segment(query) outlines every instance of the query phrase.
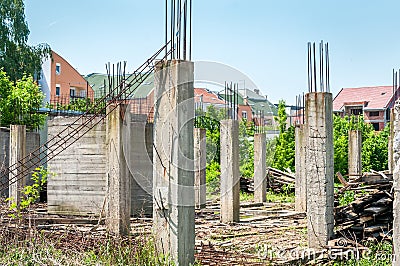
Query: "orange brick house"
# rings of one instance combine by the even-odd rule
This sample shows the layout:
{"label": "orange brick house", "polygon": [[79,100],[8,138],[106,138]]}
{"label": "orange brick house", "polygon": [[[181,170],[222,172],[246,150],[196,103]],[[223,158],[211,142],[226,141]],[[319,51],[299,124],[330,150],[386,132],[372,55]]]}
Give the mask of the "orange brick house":
{"label": "orange brick house", "polygon": [[52,51],[52,56],[43,62],[42,69],[41,78],[39,82],[41,88],[45,95],[45,102],[53,104],[69,104],[73,99],[89,98],[93,100],[94,96],[93,90],[89,83],[84,78],[70,63],[54,51]]}

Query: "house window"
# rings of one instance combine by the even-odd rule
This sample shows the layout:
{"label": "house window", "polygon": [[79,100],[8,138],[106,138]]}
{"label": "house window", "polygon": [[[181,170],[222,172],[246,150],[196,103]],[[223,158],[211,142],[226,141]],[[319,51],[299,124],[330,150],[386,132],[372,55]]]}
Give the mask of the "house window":
{"label": "house window", "polygon": [[247,111],[242,111],[242,118],[247,120]]}
{"label": "house window", "polygon": [[56,63],[56,74],[59,75],[60,75],[61,71],[61,67],[60,63]]}
{"label": "house window", "polygon": [[372,123],[372,125],[375,131],[379,131],[379,123]]}
{"label": "house window", "polygon": [[56,88],[55,93],[56,96],[60,96],[60,85],[58,84],[56,84]]}
{"label": "house window", "polygon": [[369,111],[369,116],[374,117],[375,116],[379,116],[379,111],[371,111],[370,113]]}
{"label": "house window", "polygon": [[351,109],[350,112],[352,115],[361,115],[362,113],[362,109],[357,109],[359,108],[355,109]]}
{"label": "house window", "polygon": [[70,97],[73,98],[75,97],[75,91],[76,93],[75,88],[70,88]]}

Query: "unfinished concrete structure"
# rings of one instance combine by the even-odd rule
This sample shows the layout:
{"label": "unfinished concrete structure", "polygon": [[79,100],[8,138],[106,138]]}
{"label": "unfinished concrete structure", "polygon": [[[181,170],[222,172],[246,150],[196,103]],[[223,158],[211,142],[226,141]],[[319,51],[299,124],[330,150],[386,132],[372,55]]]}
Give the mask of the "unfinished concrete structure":
{"label": "unfinished concrete structure", "polygon": [[116,103],[108,106],[107,112],[108,114],[106,124],[106,144],[107,148],[106,159],[106,168],[107,176],[106,181],[107,187],[106,196],[106,226],[109,232],[119,235],[128,235],[130,230],[131,193],[130,182],[131,178],[127,164],[126,156],[123,150],[123,145],[124,141],[130,141],[130,112],[126,110],[128,106]]}
{"label": "unfinished concrete structure", "polygon": [[362,175],[361,149],[362,147],[362,135],[360,130],[349,130],[348,134],[348,165],[349,179],[352,180],[356,179]]}
{"label": "unfinished concrete structure", "polygon": [[220,219],[222,223],[230,223],[239,221],[240,209],[240,194],[239,149],[239,121],[232,119],[227,119],[220,122],[220,165],[221,169],[220,182],[221,185],[220,190]]}
{"label": "unfinished concrete structure", "polygon": [[21,192],[26,183],[27,176],[23,176],[16,178],[24,171],[23,164],[25,159],[26,153],[26,125],[10,125],[10,134],[9,157],[9,166],[16,165],[10,169],[9,178],[9,197],[13,200],[9,203],[15,202],[19,207],[22,197],[22,193]]}
{"label": "unfinished concrete structure", "polygon": [[195,210],[194,189],[194,145],[193,141],[194,95],[193,81],[194,75],[194,66],[193,62],[178,60],[164,60],[158,62],[156,66],[155,81],[154,143],[153,156],[153,193],[154,197],[153,216],[153,231],[155,235],[156,245],[159,250],[165,254],[169,254],[177,265],[188,265],[194,263],[195,226],[194,219]]}
{"label": "unfinished concrete structure", "polygon": [[305,134],[305,125],[301,124],[297,124],[295,128],[295,188],[295,210],[299,212],[306,212],[307,208],[307,191],[306,170],[306,144],[307,138]]}
{"label": "unfinished concrete structure", "polygon": [[400,259],[400,102],[398,99],[394,107],[393,132],[393,162],[395,163],[393,171],[393,191],[394,195],[393,208],[393,237],[392,235],[393,243],[393,250],[392,265],[395,266],[399,265]]}
{"label": "unfinished concrete structure", "polygon": [[[106,122],[104,121],[98,124],[80,139],[48,163],[48,169],[56,175],[48,180],[48,213],[61,214],[88,215],[99,215],[102,211],[104,215],[106,201],[107,177],[106,165],[108,152],[106,142]],[[129,169],[128,173],[131,177],[131,214],[135,216],[152,215],[152,135],[153,127],[151,123],[147,123],[145,118],[131,113],[130,133],[130,141],[123,141],[123,153],[129,157],[128,164]],[[72,117],[55,117],[48,121],[48,133],[50,138],[64,129],[77,118]]]}
{"label": "unfinished concrete structure", "polygon": [[326,245],[333,235],[334,221],[334,214],[333,210],[334,204],[334,179],[333,156],[333,133],[332,94],[325,92],[310,92],[305,95],[306,105],[305,107],[307,143],[306,151],[307,165],[306,163],[307,183],[307,207],[308,229],[308,242],[310,248],[321,248]]}
{"label": "unfinished concrete structure", "polygon": [[265,202],[266,200],[266,133],[255,133],[254,136],[254,202]]}
{"label": "unfinished concrete structure", "polygon": [[206,204],[206,130],[201,128],[194,128],[194,158],[195,180],[195,205],[197,209],[205,208]]}

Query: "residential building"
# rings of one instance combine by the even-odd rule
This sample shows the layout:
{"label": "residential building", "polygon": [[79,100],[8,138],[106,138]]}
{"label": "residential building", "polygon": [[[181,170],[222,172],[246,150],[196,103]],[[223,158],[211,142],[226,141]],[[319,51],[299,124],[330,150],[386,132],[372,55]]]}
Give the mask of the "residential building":
{"label": "residential building", "polygon": [[371,123],[375,130],[382,130],[390,119],[390,109],[393,108],[395,102],[399,96],[399,89],[395,92],[392,86],[376,86],[372,87],[342,88],[333,101],[333,112],[342,116],[349,115],[362,115],[366,123]]}
{"label": "residential building", "polygon": [[40,78],[39,84],[45,95],[45,102],[53,104],[69,104],[72,100],[82,98],[89,98],[93,99],[93,90],[86,80],[81,75],[70,63],[54,51],[51,52],[51,57],[49,57],[43,62],[42,67],[41,80]]}

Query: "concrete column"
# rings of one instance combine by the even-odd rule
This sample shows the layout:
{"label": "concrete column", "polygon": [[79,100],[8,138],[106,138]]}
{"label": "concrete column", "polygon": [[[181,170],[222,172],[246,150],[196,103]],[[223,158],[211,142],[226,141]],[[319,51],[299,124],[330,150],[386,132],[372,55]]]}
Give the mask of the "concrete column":
{"label": "concrete column", "polygon": [[196,208],[201,209],[206,207],[206,130],[201,128],[194,128],[194,153],[195,175],[195,204]]}
{"label": "concrete column", "polygon": [[295,188],[295,210],[299,212],[306,212],[307,208],[307,193],[306,172],[306,144],[307,138],[305,134],[305,125],[301,124],[297,124],[295,128]]}
{"label": "concrete column", "polygon": [[123,105],[111,104],[107,110],[108,115],[106,119],[106,130],[107,158],[106,172],[107,174],[107,197],[106,220],[106,226],[108,231],[117,235],[128,235],[130,231],[131,190],[130,189],[130,176],[126,160],[126,155],[123,150],[124,141],[129,140],[129,130],[130,112],[126,112],[127,106]]}
{"label": "concrete column", "polygon": [[354,180],[361,176],[362,174],[361,150],[362,146],[362,135],[360,130],[349,130],[348,134],[348,166],[349,178],[350,180]]}
{"label": "concrete column", "polygon": [[220,152],[221,174],[220,179],[221,185],[220,194],[220,219],[222,223],[239,222],[240,206],[240,189],[239,156],[239,142],[238,138],[239,132],[239,123],[235,120],[229,119],[227,120],[222,120],[220,127]]}
{"label": "concrete column", "polygon": [[266,133],[255,133],[254,136],[254,202],[265,202],[266,200]]}
{"label": "concrete column", "polygon": [[393,237],[392,235],[393,243],[393,256],[392,265],[395,266],[399,265],[400,261],[400,101],[398,100],[395,104],[394,108],[393,125],[393,159],[394,163],[393,176],[393,191],[394,195],[393,208]]}
{"label": "concrete column", "polygon": [[306,94],[306,114],[307,127],[306,125],[307,143],[306,155],[307,161],[307,207],[308,229],[308,244],[310,248],[321,248],[326,245],[333,235],[334,221],[334,195],[333,140],[333,124],[332,101],[332,94],[324,92],[312,92]]}
{"label": "concrete column", "polygon": [[153,193],[154,197],[153,214],[153,230],[158,251],[170,255],[176,265],[189,265],[194,263],[195,233],[195,224],[194,217],[195,211],[194,188],[194,145],[193,141],[194,95],[193,81],[194,77],[194,66],[193,62],[177,60],[159,61],[156,66],[155,81],[154,141],[153,158]]}
{"label": "concrete column", "polygon": [[19,176],[24,170],[24,161],[22,160],[26,155],[26,125],[10,125],[10,134],[9,157],[9,165],[11,166],[15,165],[11,170],[9,174],[9,196],[13,201],[9,203],[15,202],[19,207],[22,197],[21,191],[26,184],[26,176]]}
{"label": "concrete column", "polygon": [[393,159],[393,147],[394,129],[394,108],[390,109],[390,127],[388,141],[388,167],[389,173],[393,173],[394,167],[395,167],[395,163]]}
{"label": "concrete column", "polygon": [[128,163],[129,171],[132,176],[131,183],[131,195],[132,199],[131,210],[131,215],[138,217],[145,215],[152,216],[153,198],[152,194],[153,176],[152,152],[153,148],[153,124],[147,123],[147,115],[135,114],[131,114],[130,138],[130,142],[124,143],[124,147],[128,152],[124,154],[129,154]]}

